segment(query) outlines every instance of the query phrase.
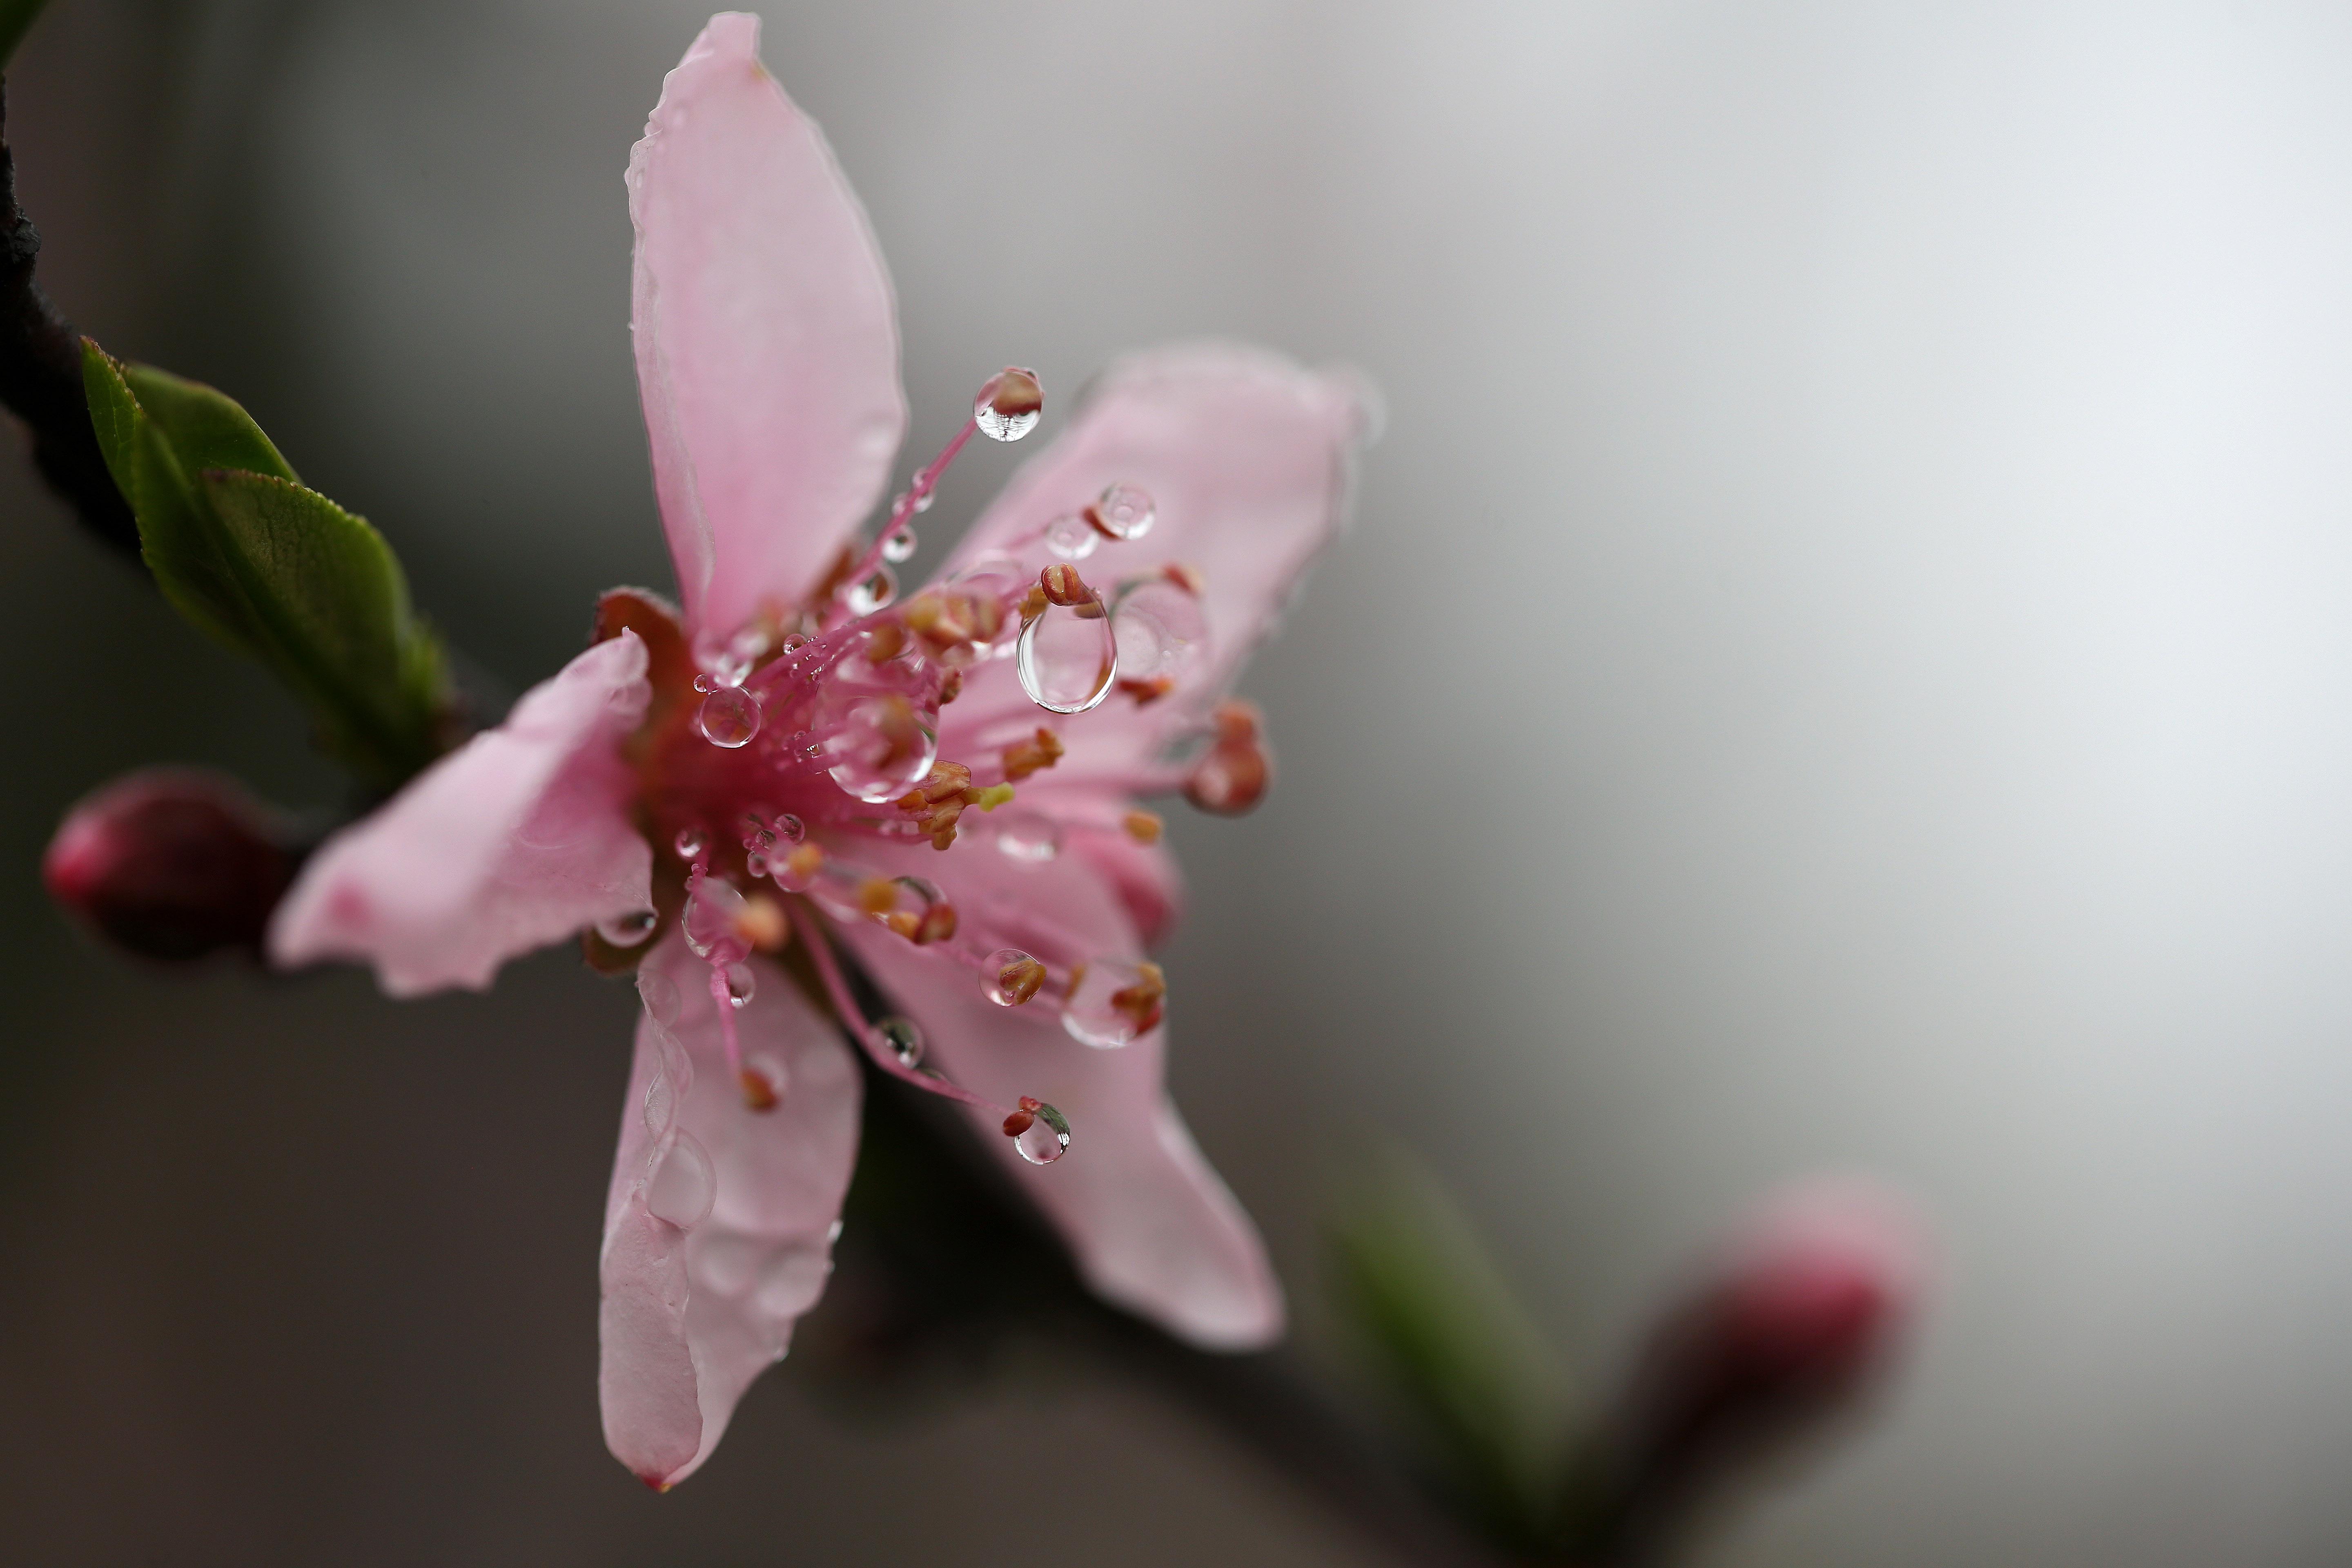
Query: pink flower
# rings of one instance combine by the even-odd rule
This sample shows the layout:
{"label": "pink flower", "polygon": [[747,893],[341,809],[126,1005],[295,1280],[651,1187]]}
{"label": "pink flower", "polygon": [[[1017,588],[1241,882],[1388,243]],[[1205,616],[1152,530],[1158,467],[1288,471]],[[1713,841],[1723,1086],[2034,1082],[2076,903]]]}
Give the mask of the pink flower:
{"label": "pink flower", "polygon": [[[367,959],[392,994],[487,984],[505,959],[583,930],[592,960],[637,969],[645,1007],[608,1203],[602,1270],[603,1405],[609,1446],[642,1479],[667,1487],[703,1462],[750,1380],[778,1357],[823,1287],[858,1131],[860,1083],[845,1029],[887,1070],[962,1100],[1066,1237],[1097,1291],[1204,1347],[1253,1348],[1280,1333],[1283,1301],[1250,1222],[1202,1158],[1161,1088],[1163,975],[1142,956],[1177,909],[1179,876],[1134,795],[1181,789],[1211,810],[1247,809],[1269,776],[1254,710],[1222,700],[1244,656],[1337,524],[1360,408],[1348,384],[1243,348],[1181,348],[1126,361],[971,530],[938,583],[900,601],[889,575],[933,482],[974,426],[916,478],[863,556],[844,546],[881,494],[905,426],[892,291],[865,218],[822,138],[757,62],[755,17],[718,16],[669,78],[628,171],[636,242],[633,330],[658,499],[679,582],[683,613],[632,589],[605,595],[593,645],[512,712],[320,850],[277,914],[275,960]],[[984,388],[974,424],[1002,440],[1038,421],[1034,378],[1009,371]],[[907,1015],[868,1021],[841,972],[837,944]]]}

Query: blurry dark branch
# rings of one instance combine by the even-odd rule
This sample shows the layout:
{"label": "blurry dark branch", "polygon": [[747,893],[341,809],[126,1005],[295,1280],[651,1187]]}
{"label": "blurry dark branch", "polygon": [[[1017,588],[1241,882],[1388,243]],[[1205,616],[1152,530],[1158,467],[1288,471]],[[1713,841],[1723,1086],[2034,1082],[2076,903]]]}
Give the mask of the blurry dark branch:
{"label": "blurry dark branch", "polygon": [[83,388],[79,334],[58,311],[36,281],[35,266],[40,242],[38,233],[17,202],[12,151],[5,139],[5,81],[0,81],[0,402],[24,422],[30,435],[34,460],[44,479],[96,535],[117,548],[135,553],[140,546],[134,519],[105,465],[93,430]]}

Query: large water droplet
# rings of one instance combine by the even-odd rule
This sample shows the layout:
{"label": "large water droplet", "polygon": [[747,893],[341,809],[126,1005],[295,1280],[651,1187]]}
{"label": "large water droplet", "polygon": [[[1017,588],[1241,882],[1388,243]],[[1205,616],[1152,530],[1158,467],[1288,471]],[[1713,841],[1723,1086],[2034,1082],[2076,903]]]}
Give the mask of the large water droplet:
{"label": "large water droplet", "polygon": [[1156,520],[1156,508],[1150,496],[1139,489],[1128,484],[1115,484],[1106,489],[1093,504],[1087,514],[1094,526],[1114,540],[1132,542],[1147,535]]}
{"label": "large water droplet", "polygon": [[707,1219],[715,1201],[717,1182],[715,1169],[708,1152],[691,1134],[681,1130],[646,1185],[646,1208],[656,1217],[687,1230]]}
{"label": "large water droplet", "polygon": [[750,949],[740,926],[747,901],[734,887],[724,880],[706,876],[688,900],[681,920],[681,930],[688,948],[698,957],[721,964],[735,963],[748,956]]}
{"label": "large water droplet", "polygon": [[898,591],[897,577],[887,564],[876,566],[870,575],[845,588],[840,596],[853,616],[860,616],[874,613],[895,600]]}
{"label": "large water droplet", "polygon": [[1034,811],[1000,812],[993,829],[997,849],[1008,858],[1024,864],[1041,864],[1054,859],[1061,848],[1061,829],[1052,819]]}
{"label": "large water droplet", "polygon": [[1109,616],[1098,595],[1073,605],[1049,605],[1022,628],[1016,648],[1016,670],[1024,690],[1037,705],[1057,713],[1081,713],[1099,704],[1111,689],[1117,671],[1117,649]]}
{"label": "large water droplet", "polygon": [[1001,948],[987,955],[979,977],[981,994],[996,1005],[1011,1007],[1023,1005],[1033,997],[1045,977],[1043,965],[1028,952],[1013,948]]}
{"label": "large water droplet", "polygon": [[1071,1133],[1069,1123],[1056,1109],[1048,1103],[1024,1100],[1022,1110],[1029,1119],[1027,1124],[1013,1134],[1014,1146],[1022,1157],[1029,1163],[1039,1165],[1050,1164],[1060,1158],[1070,1146]]}
{"label": "large water droplet", "polygon": [[1086,559],[1094,552],[1101,537],[1087,519],[1076,514],[1064,514],[1048,523],[1044,533],[1044,541],[1050,552],[1061,559],[1074,562]]}
{"label": "large water droplet", "polygon": [[912,1021],[901,1016],[893,1016],[882,1019],[875,1026],[876,1037],[885,1048],[890,1051],[902,1067],[911,1069],[919,1064],[925,1053],[926,1042],[920,1030]]}
{"label": "large water droplet", "polygon": [[761,722],[761,707],[757,696],[739,687],[727,687],[706,695],[698,713],[698,726],[706,740],[721,748],[738,749],[749,743],[758,734]]}
{"label": "large water droplet", "polygon": [[1206,638],[1206,619],[1198,599],[1172,583],[1156,579],[1139,584],[1120,595],[1112,616],[1118,676],[1123,679],[1142,680],[1179,675]]}
{"label": "large water droplet", "polygon": [[973,420],[982,434],[1001,442],[1017,441],[1034,428],[1042,416],[1042,388],[1034,372],[1010,366],[983,385],[975,402]]}
{"label": "large water droplet", "polygon": [[748,963],[737,962],[725,965],[724,978],[730,1000],[734,1007],[740,1009],[747,1005],[756,993],[756,973]]}
{"label": "large water droplet", "polygon": [[1066,1032],[1084,1045],[1101,1050],[1127,1046],[1156,1019],[1159,1008],[1156,978],[1137,963],[1112,958],[1091,959],[1079,974],[1062,1015]]}
{"label": "large water droplet", "polygon": [[642,943],[654,931],[658,920],[656,912],[648,909],[631,911],[599,921],[595,927],[596,934],[610,946],[625,949],[633,948]]}
{"label": "large water droplet", "polygon": [[701,829],[689,826],[678,830],[673,840],[673,847],[679,858],[690,862],[701,856],[706,847],[706,840]]}
{"label": "large water droplet", "polygon": [[767,647],[766,635],[755,627],[746,627],[728,637],[708,629],[696,636],[692,650],[697,666],[708,678],[696,679],[696,689],[706,690],[740,686]]}
{"label": "large water droplet", "polygon": [[846,706],[837,729],[823,743],[829,773],[842,789],[864,802],[879,803],[896,798],[929,773],[937,755],[936,717],[904,697],[893,694],[856,700]]}
{"label": "large water droplet", "polygon": [[885,538],[881,550],[882,560],[893,563],[903,563],[916,552],[918,540],[911,529],[902,527],[894,531]]}
{"label": "large water droplet", "polygon": [[679,989],[674,981],[666,973],[655,969],[640,968],[636,977],[636,985],[646,1014],[656,1024],[667,1027],[675,1026],[679,1017],[681,1003]]}

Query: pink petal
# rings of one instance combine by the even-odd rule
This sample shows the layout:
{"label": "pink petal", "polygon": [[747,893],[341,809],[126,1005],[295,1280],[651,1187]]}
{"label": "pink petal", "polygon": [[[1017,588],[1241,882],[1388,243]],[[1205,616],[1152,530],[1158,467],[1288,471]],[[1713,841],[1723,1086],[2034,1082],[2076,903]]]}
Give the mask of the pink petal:
{"label": "pink petal", "polygon": [[373,961],[386,992],[407,996],[448,986],[486,987],[502,962],[597,922],[650,907],[651,852],[625,813],[635,783],[618,751],[650,700],[645,645],[630,634],[594,645],[520,700],[503,725],[478,735],[421,775],[375,814],[330,838],[311,858],[272,919],[268,947],[274,963],[289,966],[332,957]]}
{"label": "pink petal", "polygon": [[[918,948],[873,923],[847,928],[846,939],[880,985],[927,1034],[930,1060],[964,1087],[1006,1104],[1031,1094],[1061,1109],[1074,1127],[1069,1152],[1047,1168],[1024,1163],[992,1119],[977,1116],[983,1138],[1068,1239],[1084,1276],[1097,1293],[1201,1346],[1229,1351],[1259,1347],[1279,1337],[1284,1322],[1283,1297],[1253,1224],[1199,1151],[1163,1089],[1164,1027],[1117,1050],[1097,1050],[1076,1043],[1043,1005],[1001,1008],[981,996],[973,971],[931,950]],[[1066,854],[1045,865],[1022,868],[984,844],[961,842],[946,853],[908,852],[888,869],[918,872],[938,883],[986,945],[996,930],[1029,951],[1059,963],[1095,954],[1134,957],[1141,949],[1116,890],[1083,857]]]}
{"label": "pink petal", "polygon": [[[600,1390],[610,1450],[648,1483],[667,1486],[693,1472],[712,1451],[747,1385],[786,1352],[795,1320],[814,1305],[830,1271],[833,1232],[856,1160],[861,1101],[859,1073],[835,1026],[809,1005],[782,969],[755,959],[756,993],[734,1016],[745,1064],[783,1082],[779,1102],[764,1112],[751,1110],[726,1058],[707,968],[672,934],[646,961],[640,973],[677,986],[679,1008],[667,1047],[651,1016],[642,1016],[608,1204],[602,1277]],[[707,1152],[716,1194],[707,1218],[684,1229],[667,1217],[677,1189],[657,1176],[663,1158],[677,1159],[678,1132]],[[674,1131],[662,1131],[666,1106],[678,1105]],[[688,1080],[682,1100],[676,1098],[678,1077]]]}
{"label": "pink petal", "polygon": [[839,543],[877,501],[906,425],[892,289],[865,215],[817,128],[794,107],[757,59],[758,17],[725,12],[714,17],[674,71],[632,157],[627,176],[636,237],[632,329],[657,492],[688,627],[732,631],[766,605],[794,605],[814,588]]}
{"label": "pink petal", "polygon": [[[1155,574],[1172,561],[1196,567],[1204,581],[1209,647],[1175,692],[1143,709],[1117,692],[1096,710],[1059,726],[1068,751],[1055,778],[1135,784],[1166,737],[1195,722],[1229,687],[1256,640],[1270,631],[1308,561],[1341,526],[1351,452],[1367,422],[1359,384],[1349,378],[1309,372],[1277,355],[1234,345],[1195,345],[1160,350],[1113,365],[1067,428],[1015,478],[957,549],[950,572],[989,551],[1012,550],[1028,576],[1057,559],[1030,537],[1055,516],[1077,511],[1113,482],[1139,486],[1155,500],[1157,521],[1142,540],[1104,542],[1077,568],[1087,582],[1108,594],[1122,581]],[[944,713],[942,742],[975,752],[993,750],[1049,716],[1029,703],[1006,660],[972,669],[962,696]]]}

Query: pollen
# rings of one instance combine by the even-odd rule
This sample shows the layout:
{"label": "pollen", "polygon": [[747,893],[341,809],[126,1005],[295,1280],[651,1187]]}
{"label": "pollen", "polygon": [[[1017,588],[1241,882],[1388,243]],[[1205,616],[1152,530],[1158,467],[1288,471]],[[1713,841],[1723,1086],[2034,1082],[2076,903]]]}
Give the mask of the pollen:
{"label": "pollen", "polygon": [[1158,843],[1162,837],[1163,827],[1162,818],[1150,811],[1137,809],[1127,812],[1122,818],[1121,826],[1129,837],[1141,844],[1150,845]]}

